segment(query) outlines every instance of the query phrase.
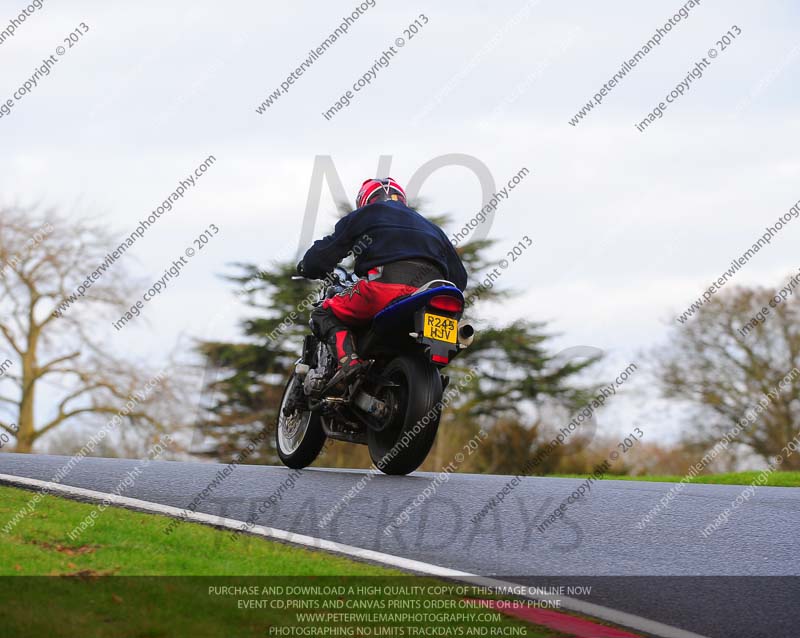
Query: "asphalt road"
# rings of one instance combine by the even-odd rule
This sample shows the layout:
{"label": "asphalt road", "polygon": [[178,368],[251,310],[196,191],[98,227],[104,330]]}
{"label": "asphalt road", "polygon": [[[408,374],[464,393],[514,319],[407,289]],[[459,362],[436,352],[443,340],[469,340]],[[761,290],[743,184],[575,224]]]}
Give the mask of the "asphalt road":
{"label": "asphalt road", "polygon": [[[373,476],[354,470],[305,469],[288,488],[289,469],[278,467],[239,466],[200,502],[197,511],[243,521],[261,508],[259,524],[487,576],[537,585],[555,581],[594,588],[586,600],[713,638],[795,638],[800,635],[800,489],[760,487],[748,501],[733,511],[725,524],[705,538],[701,532],[742,493],[743,486],[689,485],[641,531],[635,524],[669,491],[673,484],[617,481],[595,482],[587,496],[569,505],[563,518],[541,532],[536,527],[580,485],[581,479],[526,478],[477,524],[471,519],[506,484],[510,477],[452,474],[427,501],[409,511],[409,517],[388,535],[384,531],[436,476],[422,472],[406,477]],[[201,463],[150,462],[124,496],[184,508],[213,482],[222,465]],[[127,473],[142,465],[136,460],[84,458],[61,480],[64,484],[104,492],[114,492]],[[0,454],[0,473],[49,481],[69,457]],[[319,522],[361,480],[364,488],[340,509],[327,526]],[[282,497],[267,507],[260,507],[279,492]]]}

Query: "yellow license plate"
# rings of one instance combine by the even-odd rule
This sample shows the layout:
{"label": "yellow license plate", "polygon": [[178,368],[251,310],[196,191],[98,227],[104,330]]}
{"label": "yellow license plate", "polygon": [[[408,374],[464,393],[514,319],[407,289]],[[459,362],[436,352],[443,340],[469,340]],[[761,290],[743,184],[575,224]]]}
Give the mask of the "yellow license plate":
{"label": "yellow license plate", "polygon": [[428,313],[424,313],[424,323],[423,336],[429,338],[450,343],[456,343],[457,339],[457,334],[458,322],[454,319]]}

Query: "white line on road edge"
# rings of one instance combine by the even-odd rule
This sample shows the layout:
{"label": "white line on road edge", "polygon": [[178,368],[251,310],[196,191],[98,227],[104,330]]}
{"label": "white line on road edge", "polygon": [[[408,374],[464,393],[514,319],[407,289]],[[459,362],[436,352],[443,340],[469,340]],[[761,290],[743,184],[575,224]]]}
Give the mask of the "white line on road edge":
{"label": "white line on road edge", "polygon": [[[520,583],[495,579],[371,550],[359,548],[337,542],[264,526],[255,525],[247,533],[301,546],[313,548],[393,567],[421,574],[446,578],[495,589],[500,588],[518,587]],[[54,493],[97,502],[102,502],[144,512],[160,514],[189,521],[238,531],[246,522],[182,509],[147,501],[24,477],[0,474],[0,483],[4,483],[37,489],[47,493]],[[708,638],[703,636],[641,617],[578,599],[555,595],[545,596],[520,596],[535,600],[560,600],[563,608],[665,638]]]}

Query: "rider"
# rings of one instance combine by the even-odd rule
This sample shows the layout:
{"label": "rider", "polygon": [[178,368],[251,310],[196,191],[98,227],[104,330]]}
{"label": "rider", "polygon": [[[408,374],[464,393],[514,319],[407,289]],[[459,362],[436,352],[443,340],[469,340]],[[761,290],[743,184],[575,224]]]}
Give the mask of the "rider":
{"label": "rider", "polygon": [[356,209],[338,221],[332,234],[317,241],[310,247],[297,267],[298,274],[308,278],[322,279],[351,251],[355,252],[355,273],[362,278],[343,292],[326,300],[311,313],[311,326],[317,337],[327,342],[340,367],[345,367],[348,376],[363,365],[348,327],[366,324],[380,311],[399,297],[412,293],[429,281],[443,279],[450,281],[463,291],[467,284],[467,274],[459,256],[443,231],[420,214],[408,207],[404,190],[393,178],[368,179],[363,182],[356,199]]}

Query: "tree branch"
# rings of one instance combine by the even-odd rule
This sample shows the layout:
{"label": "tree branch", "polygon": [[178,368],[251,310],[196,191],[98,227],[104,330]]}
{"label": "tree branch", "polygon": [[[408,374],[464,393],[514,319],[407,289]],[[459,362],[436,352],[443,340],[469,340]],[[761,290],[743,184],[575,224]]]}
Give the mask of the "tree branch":
{"label": "tree branch", "polygon": [[0,329],[8,342],[13,349],[21,356],[23,355],[23,352],[17,344],[13,336],[8,328],[4,323],[0,323]]}
{"label": "tree branch", "polygon": [[[34,433],[34,439],[38,439],[46,433],[72,417],[85,413],[106,414],[118,414],[121,409],[117,407],[88,407],[73,410],[59,415],[42,428],[38,430]],[[129,419],[137,418],[142,419],[154,425],[159,425],[158,421],[149,415],[143,412],[131,412],[123,416]]]}
{"label": "tree branch", "polygon": [[34,380],[40,378],[46,375],[50,372],[61,372],[61,370],[54,370],[53,366],[75,358],[80,355],[80,350],[67,355],[65,355],[52,360],[46,364],[38,368],[34,376]]}
{"label": "tree branch", "polygon": [[2,422],[0,422],[0,428],[1,428],[10,434],[17,436],[16,435],[16,431],[10,428],[11,427]]}

